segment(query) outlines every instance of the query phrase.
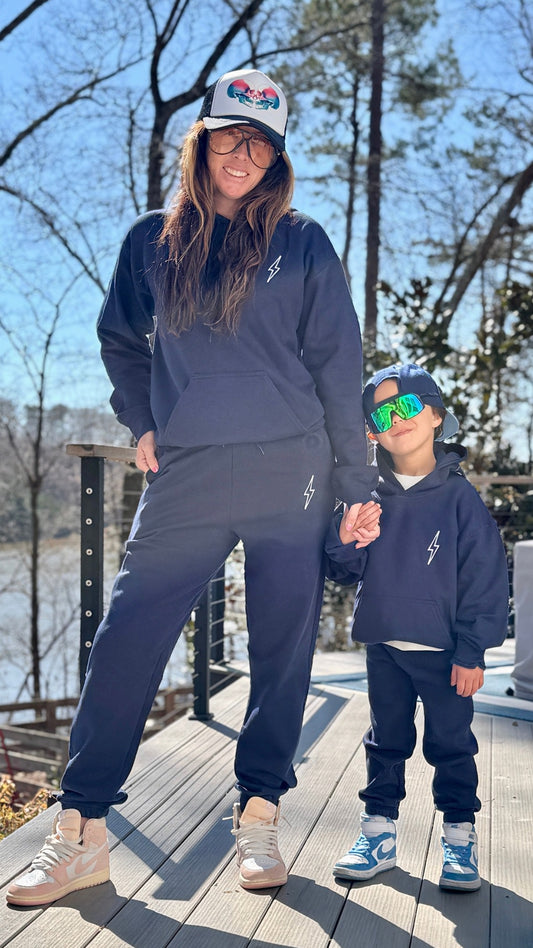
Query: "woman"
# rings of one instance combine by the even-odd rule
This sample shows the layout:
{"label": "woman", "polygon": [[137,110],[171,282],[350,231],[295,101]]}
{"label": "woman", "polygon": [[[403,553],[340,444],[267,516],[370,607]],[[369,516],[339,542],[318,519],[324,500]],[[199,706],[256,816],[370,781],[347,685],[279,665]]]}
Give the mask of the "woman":
{"label": "woman", "polygon": [[354,539],[364,542],[376,535],[379,507],[370,501],[376,470],[367,466],[361,399],[361,348],[359,327],[339,260],[322,228],[312,220],[290,209],[294,175],[284,147],[287,110],[284,92],[262,72],[246,70],[223,75],[207,93],[199,118],[184,140],[180,188],[171,211],[147,213],[134,224],[124,242],[98,324],[103,359],[114,388],[111,402],[119,420],[130,428],[138,442],[137,465],[148,477],[106,616],[96,635],[71,736],[70,760],[62,781],[61,812],[30,872],[11,887],[7,899],[18,904],[43,904],[76,889],[97,884],[109,878],[105,820],[109,807],[127,799],[121,787],[131,769],[147,717],[176,639],[206,584],[240,539],[244,547],[251,686],[248,709],[237,745],[235,765],[240,801],[233,810],[241,884],[248,889],[284,884],[288,876],[277,846],[279,798],[296,783],[292,762],[300,734],[323,591],[323,542],[337,496],[349,506]]}

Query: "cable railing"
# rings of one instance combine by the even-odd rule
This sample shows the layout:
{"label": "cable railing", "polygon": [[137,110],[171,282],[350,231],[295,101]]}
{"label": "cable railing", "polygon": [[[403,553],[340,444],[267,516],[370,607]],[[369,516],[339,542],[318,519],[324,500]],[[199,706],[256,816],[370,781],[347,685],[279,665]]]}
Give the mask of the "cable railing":
{"label": "cable railing", "polygon": [[[67,454],[79,457],[81,462],[80,521],[80,633],[79,668],[80,690],[83,685],[90,652],[96,632],[104,614],[104,498],[105,486],[104,461],[132,464],[135,460],[135,448],[89,443],[71,443],[66,446]],[[225,568],[224,563],[209,583],[194,608],[192,689],[193,693],[192,717],[201,720],[208,720],[213,716],[210,710],[210,696],[234,680],[237,674],[224,665]]]}
{"label": "cable railing", "polygon": [[[118,462],[133,466],[135,459],[135,449],[113,445],[87,444],[67,444],[67,454],[80,457],[81,465],[80,631],[79,665],[80,687],[82,686],[94,637],[104,613],[104,462]],[[227,602],[226,564],[222,564],[218,572],[209,583],[193,609],[192,706],[192,717],[201,720],[209,720],[212,716],[210,709],[210,697],[235,679],[242,671],[225,658],[225,622]],[[498,512],[489,502],[490,488],[508,485],[523,489],[533,487],[533,478],[528,475],[473,475],[469,476],[498,522]],[[507,542],[508,554],[510,594],[512,608],[512,553]],[[524,525],[526,539],[532,535],[529,520]],[[509,635],[513,634],[513,609],[511,608]],[[342,593],[349,596],[349,591],[342,587]]]}

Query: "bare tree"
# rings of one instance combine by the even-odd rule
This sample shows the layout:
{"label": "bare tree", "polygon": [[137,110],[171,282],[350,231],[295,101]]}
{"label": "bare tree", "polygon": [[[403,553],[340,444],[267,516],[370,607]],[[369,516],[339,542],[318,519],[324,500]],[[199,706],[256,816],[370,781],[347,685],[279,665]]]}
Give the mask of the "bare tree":
{"label": "bare tree", "polygon": [[[448,50],[439,49],[433,57],[428,57],[423,45],[418,43],[419,35],[431,22],[435,7],[431,0],[420,3],[409,0],[360,0],[356,4],[338,0],[317,0],[308,4],[302,13],[300,29],[314,29],[317,33],[327,20],[328,30],[317,38],[307,57],[292,70],[299,93],[310,96],[317,119],[308,153],[310,163],[316,166],[327,163],[325,173],[318,171],[312,177],[321,201],[327,196],[330,208],[336,207],[335,215],[330,211],[330,225],[336,234],[345,271],[354,292],[364,291],[365,325],[364,331],[368,355],[375,349],[378,326],[378,294],[383,207],[386,196],[387,231],[391,232],[398,184],[391,175],[382,182],[384,165],[398,163],[398,154],[405,150],[403,143],[395,144],[398,133],[389,129],[391,117],[395,112],[410,121],[413,139],[434,102],[444,109],[457,76],[453,58]],[[366,234],[363,234],[361,204],[366,203]],[[309,115],[301,107],[308,128]]]}
{"label": "bare tree", "polygon": [[38,700],[41,696],[41,662],[39,612],[40,608],[39,593],[41,543],[41,524],[39,504],[44,479],[55,459],[46,450],[44,422],[45,416],[47,372],[50,356],[50,348],[58,327],[61,309],[57,304],[51,323],[44,333],[42,348],[36,359],[35,353],[30,352],[23,340],[0,317],[0,329],[27,367],[34,391],[34,401],[29,422],[26,426],[23,441],[19,438],[11,420],[4,417],[2,421],[12,451],[28,489],[30,501],[30,564],[29,573],[30,595],[30,647],[33,688],[33,697]]}
{"label": "bare tree", "polygon": [[[46,295],[38,284],[20,295],[21,280],[15,281],[19,288],[15,313],[0,315],[0,329],[16,357],[29,386],[26,423],[20,425],[7,411],[3,419],[5,437],[27,489],[30,526],[28,575],[29,609],[29,639],[33,696],[42,694],[42,659],[55,642],[55,634],[43,638],[40,606],[43,593],[41,578],[43,485],[62,448],[51,452],[46,427],[51,405],[49,391],[56,358],[66,331],[75,332],[74,311],[82,320],[88,299],[100,303],[109,277],[111,253],[114,257],[121,233],[134,213],[162,204],[176,164],[172,157],[165,168],[165,156],[176,149],[169,132],[170,122],[184,109],[202,98],[222,58],[234,55],[237,63],[244,56],[252,34],[250,24],[265,0],[251,0],[237,4],[213,0],[213,21],[224,22],[221,38],[214,37],[199,66],[196,49],[190,53],[189,62],[179,68],[196,19],[189,0],[175,0],[162,20],[161,5],[148,0],[132,0],[128,22],[124,26],[122,2],[93,0],[79,5],[75,13],[54,10],[55,19],[44,19],[44,4],[32,4],[1,33],[13,52],[20,42],[31,48],[35,69],[34,97],[13,93],[12,119],[0,133],[0,189],[7,212],[19,207],[3,278],[7,287],[15,255],[21,272],[49,274]],[[39,330],[36,334],[18,331],[30,314]],[[147,181],[145,207],[136,199],[141,179]],[[42,5],[38,30],[32,15]],[[47,65],[44,81],[39,58],[45,56]],[[142,61],[149,68],[144,74],[137,68]],[[17,291],[9,288],[10,299],[17,300]],[[99,152],[99,140],[104,136],[105,150]],[[95,179],[88,190],[87,172]],[[27,88],[31,88],[32,73],[27,74]]]}

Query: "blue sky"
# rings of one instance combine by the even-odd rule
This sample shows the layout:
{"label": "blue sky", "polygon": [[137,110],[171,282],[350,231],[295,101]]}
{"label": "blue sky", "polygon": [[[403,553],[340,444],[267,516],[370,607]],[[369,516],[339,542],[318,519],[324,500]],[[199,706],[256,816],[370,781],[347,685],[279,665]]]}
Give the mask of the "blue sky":
{"label": "blue sky", "polygon": [[[87,278],[67,289],[73,266],[42,227],[39,231],[14,200],[4,198],[4,240],[9,242],[12,270],[0,283],[3,310],[29,350],[39,341],[43,313],[52,318],[60,284],[65,288],[57,337],[53,347],[48,399],[74,405],[105,405],[111,389],[98,357],[98,346],[94,329],[102,295]],[[102,195],[109,193],[109,181],[117,180],[120,169],[113,164],[119,161],[125,133],[123,116],[117,114],[104,128],[92,121],[91,106],[87,105],[75,136],[69,122],[58,121],[55,139],[43,131],[25,148],[14,178],[31,191],[34,168],[42,187],[56,188],[63,161],[66,171],[64,202],[73,221],[91,224],[91,245],[103,283],[107,283],[123,234],[135,215],[131,204],[121,199],[111,211],[102,204]],[[454,0],[441,0],[442,16],[437,34],[428,34],[428,49],[439,40],[453,38],[464,73],[473,79],[477,88],[515,90],[517,43],[507,41],[511,25],[506,19],[494,25],[493,15],[475,16],[468,4]],[[407,272],[417,273],[429,234],[439,232],[437,185],[430,210],[420,207],[419,184],[428,185],[430,173],[420,162],[404,166],[395,183],[401,185],[401,195],[395,198],[393,233],[383,233],[383,267],[388,280],[402,280]],[[13,103],[1,123],[7,132],[25,124],[25,88],[31,85],[33,75],[41,72],[44,89],[47,72],[46,52],[37,48],[43,25],[54,10],[65,12],[64,4],[51,0],[2,49],[10,67],[1,83],[5,101]],[[331,214],[331,204],[316,198],[310,185],[302,180],[310,170],[299,149],[298,133],[289,130],[288,146],[298,176],[294,204],[323,223],[339,251],[342,237]],[[31,384],[5,337],[0,336],[0,354],[3,380],[0,384],[0,396],[15,394],[18,401],[32,400]],[[460,117],[471,93],[458,96],[454,110],[436,132],[436,147],[444,151],[448,143],[471,145],[471,130]],[[359,312],[363,312],[363,247],[366,224],[364,203],[360,203],[355,223],[357,239],[352,267],[354,301]],[[466,342],[474,324],[474,297],[470,316],[467,306],[461,319],[454,322],[453,340],[458,347]],[[8,21],[27,5],[9,0],[2,5],[1,24]],[[384,115],[384,135],[389,138],[402,130],[398,116]],[[176,122],[176,135],[197,115],[195,105]],[[65,48],[64,55],[72,70],[76,67],[75,50]],[[389,238],[396,248],[394,257],[386,252]],[[71,222],[71,232],[86,251]],[[522,155],[516,155],[516,169],[521,168]],[[68,177],[73,167],[78,170],[75,180]],[[384,175],[395,172],[392,165]]]}

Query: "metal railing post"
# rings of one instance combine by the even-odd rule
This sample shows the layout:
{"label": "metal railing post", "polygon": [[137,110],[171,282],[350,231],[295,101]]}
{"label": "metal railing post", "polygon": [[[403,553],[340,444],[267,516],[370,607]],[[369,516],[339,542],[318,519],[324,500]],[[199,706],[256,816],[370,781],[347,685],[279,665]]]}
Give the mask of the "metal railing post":
{"label": "metal railing post", "polygon": [[193,689],[193,712],[190,718],[200,720],[209,720],[213,718],[213,714],[209,710],[209,695],[210,673],[209,669],[210,655],[210,619],[212,596],[212,585],[209,583],[199,601],[195,611],[194,644]]}
{"label": "metal railing post", "polygon": [[80,691],[83,686],[90,650],[93,644],[94,636],[103,616],[103,505],[104,483],[104,457],[81,457],[81,464],[81,602],[79,670],[80,678]]}
{"label": "metal railing post", "polygon": [[[80,687],[83,687],[89,655],[97,629],[103,617],[104,481],[104,459],[132,464],[135,459],[135,449],[115,445],[82,444],[66,444],[67,455],[79,457],[81,461],[81,588],[80,646],[79,663]],[[232,676],[225,673],[224,660],[225,564],[222,564],[200,599],[195,612],[193,688],[194,693],[193,718],[209,720],[214,716],[209,710],[210,695],[232,680]],[[210,663],[218,667],[210,669]]]}
{"label": "metal railing post", "polygon": [[211,662],[218,664],[222,664],[224,660],[224,628],[225,606],[225,563],[223,563],[211,581],[211,610],[209,626],[210,656]]}

